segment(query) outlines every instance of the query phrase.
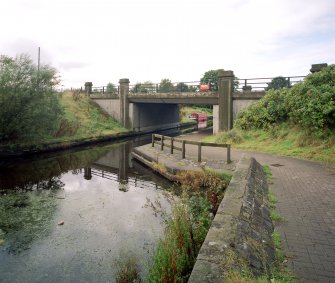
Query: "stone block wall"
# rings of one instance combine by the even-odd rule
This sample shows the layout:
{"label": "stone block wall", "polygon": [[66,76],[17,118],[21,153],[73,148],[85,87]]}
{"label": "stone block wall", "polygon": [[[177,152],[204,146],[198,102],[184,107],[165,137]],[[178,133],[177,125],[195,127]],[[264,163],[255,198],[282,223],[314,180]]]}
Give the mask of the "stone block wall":
{"label": "stone block wall", "polygon": [[268,184],[261,165],[253,158],[243,156],[238,164],[228,188],[226,190],[224,198],[221,203],[204,242],[198,255],[197,260],[190,277],[189,282],[224,282],[224,276],[228,269],[236,265],[230,261],[242,261],[247,263],[254,274],[258,275],[266,272],[274,261],[275,256],[273,244],[271,236],[274,228],[270,217],[270,213],[267,202]]}

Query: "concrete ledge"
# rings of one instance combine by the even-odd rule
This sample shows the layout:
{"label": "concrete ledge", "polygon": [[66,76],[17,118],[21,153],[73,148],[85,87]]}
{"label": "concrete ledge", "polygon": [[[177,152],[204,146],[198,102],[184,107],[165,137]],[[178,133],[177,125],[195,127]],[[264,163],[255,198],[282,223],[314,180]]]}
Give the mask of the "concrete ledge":
{"label": "concrete ledge", "polygon": [[225,273],[227,268],[227,255],[233,253],[248,263],[254,274],[258,275],[267,271],[274,260],[274,250],[271,238],[273,227],[267,207],[267,182],[261,165],[253,158],[243,156],[238,165],[221,203],[203,244],[198,255],[197,260],[188,282],[223,282]]}

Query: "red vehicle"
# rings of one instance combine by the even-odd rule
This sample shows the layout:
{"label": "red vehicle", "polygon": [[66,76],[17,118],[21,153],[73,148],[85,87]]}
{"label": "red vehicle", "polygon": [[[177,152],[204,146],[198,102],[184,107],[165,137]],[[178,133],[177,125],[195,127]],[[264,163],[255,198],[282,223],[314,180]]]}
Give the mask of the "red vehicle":
{"label": "red vehicle", "polygon": [[200,84],[198,89],[197,92],[199,92],[212,91],[213,89],[213,83],[210,81],[208,81],[208,84]]}

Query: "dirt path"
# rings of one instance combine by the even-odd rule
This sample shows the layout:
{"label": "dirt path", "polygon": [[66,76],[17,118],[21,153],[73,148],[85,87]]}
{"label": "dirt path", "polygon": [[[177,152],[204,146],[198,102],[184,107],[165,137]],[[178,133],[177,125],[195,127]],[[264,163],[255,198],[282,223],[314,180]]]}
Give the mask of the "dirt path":
{"label": "dirt path", "polygon": [[[236,161],[244,153],[252,155],[262,164],[268,164],[272,170],[273,176],[273,181],[270,188],[278,198],[277,210],[285,220],[276,226],[282,237],[285,252],[288,258],[288,267],[293,270],[301,282],[335,282],[335,171],[317,162],[308,161],[287,157],[281,157],[263,153],[249,152],[245,152],[233,150],[232,155],[232,159]],[[220,158],[225,154],[225,149],[211,148],[207,148],[203,150],[203,154],[208,160]],[[185,135],[185,139],[199,140],[209,133],[205,132],[194,133]]]}

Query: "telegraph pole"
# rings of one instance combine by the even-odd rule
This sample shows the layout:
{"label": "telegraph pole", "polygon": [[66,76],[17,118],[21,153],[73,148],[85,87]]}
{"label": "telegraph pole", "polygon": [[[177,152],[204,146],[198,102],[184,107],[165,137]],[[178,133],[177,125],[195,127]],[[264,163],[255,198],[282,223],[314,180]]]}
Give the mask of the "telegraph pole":
{"label": "telegraph pole", "polygon": [[37,73],[37,88],[39,91],[39,84],[40,70],[40,47],[38,47],[38,58]]}

